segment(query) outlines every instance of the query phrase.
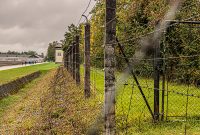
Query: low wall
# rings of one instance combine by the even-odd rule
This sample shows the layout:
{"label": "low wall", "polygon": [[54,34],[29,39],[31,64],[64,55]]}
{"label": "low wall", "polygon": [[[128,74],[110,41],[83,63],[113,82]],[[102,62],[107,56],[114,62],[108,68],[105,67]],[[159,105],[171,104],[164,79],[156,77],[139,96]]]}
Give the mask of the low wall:
{"label": "low wall", "polygon": [[41,73],[42,72],[38,71],[23,77],[10,82],[2,85],[0,87],[0,99],[1,99],[7,96],[18,92],[18,89],[19,91],[22,87],[23,89],[23,86],[35,79],[39,77]]}

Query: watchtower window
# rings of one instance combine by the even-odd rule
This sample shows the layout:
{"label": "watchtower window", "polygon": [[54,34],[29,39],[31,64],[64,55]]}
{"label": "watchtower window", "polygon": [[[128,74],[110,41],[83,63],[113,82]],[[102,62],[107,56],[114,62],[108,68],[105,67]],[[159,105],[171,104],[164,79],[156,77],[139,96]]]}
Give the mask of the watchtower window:
{"label": "watchtower window", "polygon": [[61,53],[57,53],[57,56],[61,56]]}

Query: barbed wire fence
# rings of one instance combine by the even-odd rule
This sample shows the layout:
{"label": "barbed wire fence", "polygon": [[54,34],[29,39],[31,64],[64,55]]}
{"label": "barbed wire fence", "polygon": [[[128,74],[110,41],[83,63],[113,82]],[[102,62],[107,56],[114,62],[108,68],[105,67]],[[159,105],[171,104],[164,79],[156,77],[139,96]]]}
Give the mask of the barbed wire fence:
{"label": "barbed wire fence", "polygon": [[[110,91],[112,95],[108,95],[106,100],[105,94],[106,90],[104,83],[108,78],[105,77],[105,69],[104,64],[106,60],[104,54],[106,50],[103,42],[101,46],[93,40],[91,43],[91,36],[96,35],[95,31],[90,31],[90,21],[86,19],[87,20],[84,29],[85,33],[83,39],[78,33],[74,38],[74,42],[64,51],[64,66],[71,75],[75,82],[84,92],[80,92],[84,94],[86,103],[90,99],[95,99],[94,104],[99,104],[100,107],[90,108],[91,106],[81,108],[77,111],[83,111],[89,108],[95,112],[92,116],[87,114],[90,119],[88,123],[92,122],[96,119],[88,134],[101,134],[105,133],[110,134],[199,134],[200,118],[200,109],[199,105],[200,95],[200,56],[199,52],[200,34],[200,21],[193,21],[200,16],[200,14],[195,14],[188,18],[180,20],[168,20],[169,24],[167,29],[162,28],[133,37],[119,38],[116,33],[110,33],[113,39],[107,45],[111,45],[115,50],[111,60],[106,64],[112,66],[113,61],[117,61],[115,68],[114,74],[116,78],[111,78],[112,84],[107,91]],[[48,116],[44,112],[43,105],[50,100],[41,98],[41,110],[45,123],[37,123],[38,125],[48,129],[50,134],[55,134],[57,133],[64,134],[66,130],[61,131],[53,130],[59,124],[63,124],[65,119],[60,120],[53,117],[59,117],[53,112],[55,108],[70,108],[70,102],[77,102],[83,97],[68,96],[68,98],[64,97],[66,93],[74,94],[73,91],[79,92],[77,89],[72,90],[74,85],[70,86],[71,81],[63,69],[59,67],[49,89],[50,93],[49,98],[52,103],[47,108]],[[150,54],[146,57],[135,56],[137,50],[141,50],[141,40],[146,37],[150,37],[159,30],[164,32],[159,48],[150,49]],[[76,126],[85,126],[79,121],[70,121],[73,128],[73,134],[78,134],[85,133],[85,131],[76,131]],[[116,23],[117,16],[113,16],[108,19],[104,27],[99,29],[107,29],[108,24]],[[113,12],[122,9],[123,4],[116,9],[114,4],[112,8],[107,5],[107,8]],[[29,131],[28,134],[34,134],[45,133],[38,131]],[[185,31],[182,35],[177,35],[179,29]],[[115,110],[110,113],[111,102]],[[96,115],[96,109],[101,110],[99,115]],[[88,10],[91,0],[90,1],[84,13]],[[84,40],[84,44],[80,44],[80,40]],[[84,119],[80,115],[77,119]],[[191,8],[192,5],[183,8]],[[51,109],[52,104],[56,107]],[[103,112],[106,108],[108,113]],[[104,119],[111,116],[111,119]],[[181,46],[182,42],[186,46]],[[109,51],[113,52],[112,47]],[[63,102],[67,103],[64,107]],[[108,121],[108,125],[104,124]],[[69,90],[67,93],[65,89]],[[113,101],[113,94],[115,100]],[[10,134],[7,130],[6,133]],[[88,125],[84,127],[88,128]]]}
{"label": "barbed wire fence", "polygon": [[[176,46],[171,46],[177,43],[177,41],[170,41],[170,36],[169,31],[176,33],[176,29],[182,29],[189,32],[182,36],[187,40],[186,48],[190,49],[199,50],[199,48],[191,48],[195,45],[199,43],[199,21],[190,21],[200,16],[197,14],[188,18],[180,20],[182,21],[171,20],[167,30],[164,32],[164,36],[160,44],[161,48],[152,50],[152,54],[145,58],[137,57],[132,57],[136,52],[136,48],[140,48],[141,40],[142,39],[151,35],[159,31],[163,31],[165,28],[161,28],[152,32],[146,33],[134,38],[130,37],[121,40],[117,39],[113,43],[115,46],[115,57],[118,62],[116,69],[121,69],[115,73],[117,80],[124,80],[121,82],[115,82],[123,85],[116,85],[116,93],[115,114],[111,114],[115,116],[115,124],[114,129],[116,134],[124,134],[143,133],[151,131],[151,135],[154,130],[161,133],[165,132],[170,134],[177,133],[181,133],[186,134],[191,131],[197,133],[199,132],[197,127],[199,124],[199,107],[198,103],[200,98],[199,88],[200,82],[199,68],[200,54],[193,51],[188,55],[183,52],[178,55]],[[83,71],[87,67],[86,63],[89,62],[89,67],[91,74],[89,72],[89,78],[87,88],[90,94],[85,96],[88,98],[92,95],[100,95],[98,100],[104,107],[106,103],[103,105],[104,95],[104,86],[103,86],[105,79],[103,66],[105,58],[103,55],[98,56],[97,51],[102,50],[102,55],[105,48],[105,46],[99,46],[95,43],[90,44],[90,35],[95,33],[92,31],[84,35],[84,41],[87,40],[84,44],[85,49],[89,43],[90,57],[85,59]],[[65,63],[67,69],[74,77],[77,72],[85,79],[87,72],[85,75],[76,69],[78,65],[79,69],[81,63],[77,61],[76,57],[80,57],[80,59],[86,58],[86,54],[81,56],[72,48],[80,43],[76,42],[67,49],[65,57],[66,58]],[[110,23],[116,21],[117,17],[113,17],[105,26]],[[155,51],[159,51],[160,54],[155,58]],[[87,53],[86,49],[82,54]],[[89,21],[87,21],[86,26],[88,26]],[[188,6],[183,9],[191,8]],[[75,65],[72,63],[78,63],[80,64]],[[126,71],[127,75],[122,72]],[[133,41],[133,45],[129,43]],[[127,48],[130,49],[127,53]]]}

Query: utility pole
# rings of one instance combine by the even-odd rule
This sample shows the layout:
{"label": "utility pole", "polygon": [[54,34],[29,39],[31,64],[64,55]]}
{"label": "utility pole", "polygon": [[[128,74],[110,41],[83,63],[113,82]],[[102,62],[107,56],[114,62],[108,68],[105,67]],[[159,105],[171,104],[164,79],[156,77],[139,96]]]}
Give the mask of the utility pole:
{"label": "utility pole", "polygon": [[115,57],[116,31],[116,0],[106,0],[106,22],[105,26],[106,28],[105,32],[106,31],[104,55],[104,62],[105,82],[105,95],[104,104],[105,130],[105,134],[108,135],[114,135],[116,134],[115,127],[115,71],[114,73],[116,64]]}
{"label": "utility pole", "polygon": [[79,47],[79,35],[77,35],[76,38],[76,44],[75,51],[76,49],[75,53],[76,52],[75,56],[76,54],[76,73],[75,71],[76,74],[76,78],[75,76],[76,80],[76,84],[79,85],[80,85],[80,56],[79,52],[80,54]]}
{"label": "utility pole", "polygon": [[85,48],[84,53],[84,65],[85,63],[84,68],[85,68],[84,73],[84,89],[85,97],[88,98],[89,98],[91,93],[90,92],[90,24],[87,22],[85,25],[85,46],[84,50]]}

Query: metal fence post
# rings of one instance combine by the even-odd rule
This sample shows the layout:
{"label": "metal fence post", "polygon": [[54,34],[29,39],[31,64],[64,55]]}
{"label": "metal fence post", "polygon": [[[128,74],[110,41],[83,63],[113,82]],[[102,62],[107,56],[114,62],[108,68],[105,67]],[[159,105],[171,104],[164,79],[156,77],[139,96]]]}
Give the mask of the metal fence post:
{"label": "metal fence post", "polygon": [[115,71],[115,66],[116,64],[115,57],[116,31],[116,0],[106,0],[106,25],[105,23],[106,31],[105,47],[104,52],[104,62],[105,82],[105,95],[104,104],[105,126],[105,134],[108,135],[112,135],[116,134],[115,127]]}
{"label": "metal fence post", "polygon": [[85,40],[84,55],[84,69],[85,67],[84,74],[84,88],[85,96],[86,98],[90,97],[90,93],[91,95],[90,90],[90,24],[88,23],[86,23],[85,28]]}

